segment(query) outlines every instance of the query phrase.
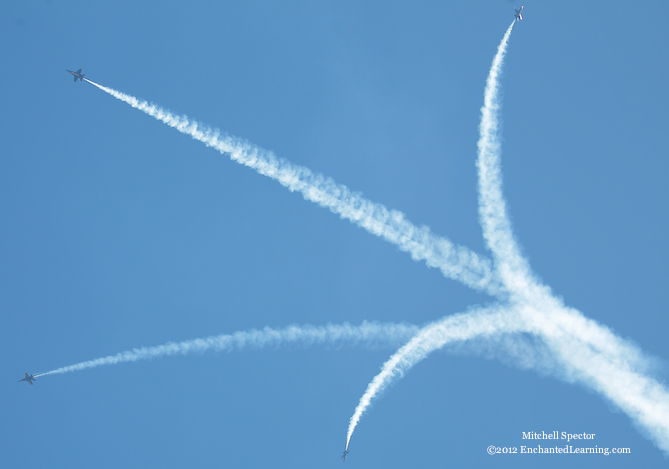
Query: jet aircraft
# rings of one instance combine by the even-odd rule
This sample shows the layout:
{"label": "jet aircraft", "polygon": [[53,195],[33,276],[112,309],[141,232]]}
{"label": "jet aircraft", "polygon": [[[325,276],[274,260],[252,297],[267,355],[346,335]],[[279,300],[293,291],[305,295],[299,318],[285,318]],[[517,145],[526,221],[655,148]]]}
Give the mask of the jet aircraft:
{"label": "jet aircraft", "polygon": [[25,374],[25,378],[22,379],[17,382],[26,381],[31,385],[33,385],[33,381],[37,380],[36,379],[36,378],[33,374],[29,375],[27,373],[23,373]]}
{"label": "jet aircraft", "polygon": [[514,8],[515,14],[514,16],[517,22],[519,20],[521,21],[523,20],[522,13],[521,13],[524,7],[525,6],[521,6],[521,7],[519,10]]}
{"label": "jet aircraft", "polygon": [[349,452],[349,450],[345,450],[342,455],[341,458],[343,458],[343,462],[345,462],[348,454]]}
{"label": "jet aircraft", "polygon": [[74,82],[76,82],[78,78],[79,79],[83,82],[83,81],[85,74],[81,74],[82,70],[81,68],[76,72],[65,69],[67,71],[73,75],[74,75]]}

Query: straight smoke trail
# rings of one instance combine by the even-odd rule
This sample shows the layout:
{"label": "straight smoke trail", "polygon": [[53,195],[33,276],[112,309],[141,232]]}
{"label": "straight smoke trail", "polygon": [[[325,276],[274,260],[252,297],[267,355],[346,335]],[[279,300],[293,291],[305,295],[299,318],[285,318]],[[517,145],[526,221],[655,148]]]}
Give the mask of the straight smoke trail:
{"label": "straight smoke trail", "polygon": [[241,139],[221,134],[219,130],[212,129],[185,116],[177,116],[155,105],[85,79],[89,83],[116,98],[218,151],[229,156],[233,160],[277,181],[291,191],[300,192],[305,199],[318,204],[397,246],[401,250],[409,253],[414,261],[425,261],[428,266],[440,269],[445,277],[459,281],[472,288],[494,295],[500,294],[498,280],[493,276],[491,262],[465,247],[455,245],[449,240],[435,235],[425,226],[417,227],[407,220],[404,214],[368,200],[346,187],[308,169],[278,158],[271,152],[264,150]]}
{"label": "straight smoke trail", "polygon": [[506,307],[499,305],[445,318],[424,328],[407,344],[401,348],[383,365],[382,370],[369,384],[350,420],[346,449],[361,416],[378,393],[435,350],[455,341],[486,340],[499,335],[511,335],[505,346],[511,349],[520,348],[519,333],[532,334],[537,340],[531,347],[537,358],[530,363],[518,354],[514,357],[521,366],[549,371],[568,382],[578,382],[595,390],[626,413],[661,450],[669,454],[669,391],[650,375],[654,363],[635,346],[618,337],[608,329],[587,318],[578,311],[567,307],[536,279],[515,240],[507,214],[502,191],[501,158],[498,118],[499,109],[498,82],[509,37],[513,27],[513,23],[507,30],[498,48],[486,84],[478,145],[479,211],[486,244],[493,254],[494,268],[510,297]]}
{"label": "straight smoke trail", "polygon": [[48,372],[38,374],[34,376],[44,376],[84,370],[100,366],[154,359],[168,356],[201,353],[208,351],[227,352],[285,346],[293,344],[302,346],[325,345],[361,345],[372,348],[377,347],[396,346],[408,340],[416,334],[419,328],[414,325],[364,322],[359,326],[354,326],[347,323],[340,325],[313,326],[309,325],[301,326],[295,325],[280,329],[275,329],[267,327],[261,330],[240,331],[233,333],[149,347],[136,348],[132,350],[59,368]]}

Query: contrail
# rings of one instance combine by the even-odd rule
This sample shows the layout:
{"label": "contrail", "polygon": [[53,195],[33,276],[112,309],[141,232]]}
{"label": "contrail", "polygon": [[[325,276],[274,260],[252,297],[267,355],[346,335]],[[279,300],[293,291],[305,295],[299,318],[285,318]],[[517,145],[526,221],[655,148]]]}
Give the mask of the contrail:
{"label": "contrail", "polygon": [[295,325],[280,329],[266,327],[261,330],[239,331],[232,334],[226,334],[150,347],[143,347],[59,368],[48,372],[38,374],[34,376],[43,376],[83,370],[100,366],[158,358],[175,355],[183,355],[208,351],[230,351],[249,349],[257,349],[295,344],[304,346],[321,345],[363,345],[367,347],[378,347],[395,346],[408,340],[416,334],[419,328],[415,325],[368,322],[364,321],[359,327],[346,323],[339,325],[313,326],[309,325],[301,326]]}
{"label": "contrail", "polygon": [[508,275],[512,272],[521,277],[528,277],[530,272],[528,263],[522,256],[515,240],[508,216],[502,190],[501,160],[501,145],[499,131],[499,79],[510,35],[514,27],[515,21],[507,29],[499,45],[491,66],[484,91],[484,104],[481,110],[481,120],[479,128],[478,155],[477,161],[479,200],[479,217],[487,247],[493,254],[496,269],[509,281]]}
{"label": "contrail", "polygon": [[417,227],[407,220],[404,214],[368,200],[350,189],[306,168],[276,157],[272,152],[260,148],[244,140],[229,136],[184,116],[177,116],[155,105],[85,79],[86,81],[116,98],[218,151],[229,156],[233,160],[277,181],[291,191],[299,191],[305,199],[318,204],[397,246],[401,250],[409,253],[415,261],[425,261],[428,266],[440,269],[445,277],[459,281],[472,288],[494,296],[501,293],[498,280],[493,276],[491,262],[465,247],[456,245],[449,240],[435,235],[427,226]]}
{"label": "contrail", "polygon": [[655,372],[655,362],[652,358],[646,357],[638,347],[617,336],[607,328],[588,318],[578,311],[563,305],[561,301],[547,294],[540,296],[529,289],[530,294],[520,314],[526,330],[538,337],[545,343],[552,358],[560,367],[555,374],[568,382],[578,382],[596,391],[627,414],[632,420],[660,449],[669,454],[669,391],[651,375]]}
{"label": "contrail", "polygon": [[502,192],[501,157],[498,117],[499,111],[498,82],[509,37],[513,27],[513,22],[507,30],[498,48],[486,83],[480,128],[477,165],[479,177],[479,214],[486,244],[493,254],[494,270],[510,295],[506,306],[497,305],[467,313],[447,317],[424,328],[384,364],[381,371],[369,384],[351,418],[347,434],[346,449],[361,416],[377,394],[433,351],[457,341],[486,340],[503,335],[511,335],[505,344],[509,349],[519,346],[518,334],[532,334],[538,341],[529,345],[534,360],[527,360],[527,347],[524,355],[510,353],[521,366],[548,371],[569,382],[578,382],[594,389],[625,412],[660,449],[669,454],[669,391],[652,376],[654,362],[633,345],[617,336],[607,328],[588,318],[578,311],[567,307],[551,294],[550,289],[537,280],[514,237]]}
{"label": "contrail", "polygon": [[350,421],[347,434],[346,445],[347,451],[353,433],[362,415],[375,397],[394,381],[402,377],[406,371],[425,358],[432,352],[456,341],[465,341],[484,338],[495,335],[520,331],[517,316],[503,310],[498,306],[488,308],[483,308],[464,314],[457,314],[446,317],[424,328],[405,345],[398,350],[382,367],[382,371],[370,382],[365,392],[361,398]]}

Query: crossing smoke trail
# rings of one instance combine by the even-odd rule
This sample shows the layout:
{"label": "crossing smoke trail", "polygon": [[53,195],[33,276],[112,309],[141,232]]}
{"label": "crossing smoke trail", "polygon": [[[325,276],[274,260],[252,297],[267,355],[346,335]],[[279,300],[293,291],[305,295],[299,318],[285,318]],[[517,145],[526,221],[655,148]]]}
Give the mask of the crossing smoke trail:
{"label": "crossing smoke trail", "polygon": [[[651,376],[653,362],[636,347],[577,311],[567,307],[533,274],[513,235],[503,196],[500,160],[498,80],[513,23],[507,30],[495,56],[486,84],[480,129],[477,165],[479,176],[479,214],[486,244],[493,254],[493,263],[462,247],[435,236],[427,227],[416,227],[406,220],[403,214],[373,203],[328,178],[287,162],[247,142],[227,136],[184,117],[179,117],[146,102],[86,80],[100,89],[224,154],[229,154],[232,159],[276,180],[290,190],[301,192],[306,200],[313,201],[394,244],[411,255],[414,260],[424,260],[428,266],[439,268],[445,276],[497,297],[505,303],[443,319],[425,328],[386,362],[380,374],[371,382],[350,421],[346,449],[356,425],[371,401],[389,384],[433,351],[451,343],[481,340],[491,341],[503,334],[511,338],[507,345],[513,349],[518,333],[532,334],[537,340],[535,346],[539,357],[530,367],[552,370],[557,377],[585,385],[598,392],[626,413],[659,448],[669,455],[669,391]],[[44,374],[60,373],[106,364],[150,358],[153,350],[165,347],[163,355],[191,351],[189,342],[140,349],[59,369]]]}
{"label": "crossing smoke trail", "polygon": [[[581,383],[595,390],[626,413],[633,421],[660,449],[669,455],[669,391],[652,376],[653,361],[645,356],[637,347],[618,337],[607,328],[587,318],[578,311],[567,307],[536,279],[515,240],[507,214],[502,189],[498,116],[499,109],[498,82],[509,37],[513,27],[513,22],[506,32],[498,48],[486,84],[478,144],[479,212],[485,240],[493,255],[495,272],[503,283],[503,289],[509,293],[508,306],[498,305],[465,314],[450,316],[425,327],[411,341],[401,348],[383,365],[382,370],[369,384],[350,420],[346,443],[346,450],[361,416],[378,393],[433,351],[456,341],[483,340],[502,334],[513,334],[508,346],[512,349],[517,343],[513,337],[521,333],[530,333],[538,340],[534,345],[537,359],[532,363],[519,364],[543,370],[550,370],[557,376],[569,382]],[[523,357],[515,357],[519,363]]]}
{"label": "crossing smoke trail", "polygon": [[479,178],[479,212],[485,240],[492,253],[496,271],[510,297],[509,303],[518,309],[523,328],[538,337],[547,347],[555,362],[561,365],[557,375],[568,381],[581,383],[595,390],[626,413],[659,448],[669,455],[669,391],[651,376],[652,362],[635,346],[618,337],[607,328],[585,317],[581,312],[565,306],[561,300],[554,297],[549,288],[541,283],[533,273],[527,261],[522,255],[513,234],[506,210],[502,189],[501,164],[501,147],[498,124],[499,103],[498,80],[512,24],[507,31],[499,47],[486,84],[480,129],[478,166]]}
{"label": "crossing smoke trail", "polygon": [[309,325],[301,326],[295,325],[280,329],[265,328],[261,330],[244,331],[175,343],[171,342],[160,346],[138,348],[105,357],[78,363],[35,375],[44,376],[84,370],[100,366],[158,358],[175,355],[183,355],[208,351],[230,351],[249,349],[257,349],[297,344],[304,346],[319,345],[362,345],[369,347],[395,346],[411,338],[420,329],[416,326],[404,324],[394,324],[370,322],[364,322],[359,326],[354,326],[347,323],[340,325],[313,326]]}
{"label": "crossing smoke trail", "polygon": [[218,151],[229,156],[233,160],[277,181],[291,191],[299,191],[305,199],[318,204],[397,246],[402,250],[409,253],[415,261],[425,261],[428,266],[440,269],[445,277],[459,281],[472,288],[494,295],[500,294],[498,282],[492,274],[491,262],[465,247],[455,245],[447,239],[435,235],[425,226],[417,227],[408,221],[403,213],[369,201],[345,186],[301,166],[295,165],[241,139],[221,134],[219,130],[210,128],[185,116],[177,116],[155,105],[85,79],[86,81],[116,98]]}

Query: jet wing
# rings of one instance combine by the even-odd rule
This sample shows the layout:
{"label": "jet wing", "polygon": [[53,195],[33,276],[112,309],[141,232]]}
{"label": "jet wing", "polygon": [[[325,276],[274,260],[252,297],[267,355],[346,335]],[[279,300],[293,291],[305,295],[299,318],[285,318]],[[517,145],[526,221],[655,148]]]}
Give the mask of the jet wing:
{"label": "jet wing", "polygon": [[77,80],[77,76],[75,74],[74,78],[74,82],[78,81]]}

